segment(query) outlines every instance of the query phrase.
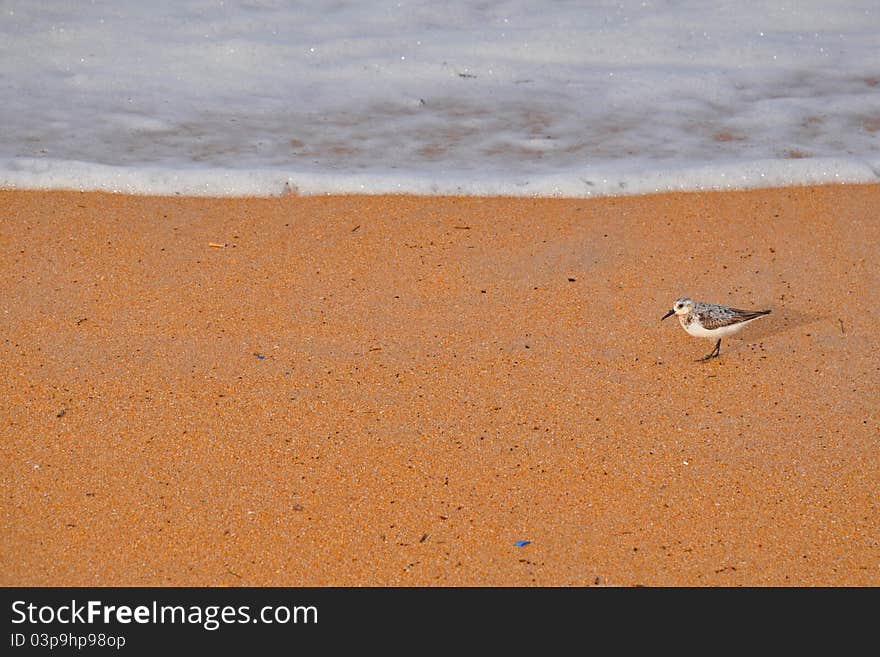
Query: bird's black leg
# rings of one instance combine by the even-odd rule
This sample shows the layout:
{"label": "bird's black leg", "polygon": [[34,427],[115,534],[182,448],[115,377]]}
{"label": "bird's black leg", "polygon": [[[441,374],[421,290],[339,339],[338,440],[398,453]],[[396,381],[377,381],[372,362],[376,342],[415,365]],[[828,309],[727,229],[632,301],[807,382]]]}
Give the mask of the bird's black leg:
{"label": "bird's black leg", "polygon": [[719,338],[713,350],[709,354],[702,358],[696,362],[704,362],[716,357],[720,356],[720,351],[721,339]]}

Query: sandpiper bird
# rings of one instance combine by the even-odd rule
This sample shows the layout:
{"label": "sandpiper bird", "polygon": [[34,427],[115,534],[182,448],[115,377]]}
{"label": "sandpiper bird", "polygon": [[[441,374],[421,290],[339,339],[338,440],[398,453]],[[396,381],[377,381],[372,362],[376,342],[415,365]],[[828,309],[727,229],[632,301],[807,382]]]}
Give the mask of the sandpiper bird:
{"label": "sandpiper bird", "polygon": [[717,340],[714,349],[707,355],[697,361],[705,361],[720,356],[721,338],[736,333],[753,320],[770,313],[770,310],[751,311],[738,309],[716,304],[697,302],[687,297],[681,297],[674,302],[673,307],[662,317],[661,321],[674,314],[677,316],[682,327],[691,336]]}

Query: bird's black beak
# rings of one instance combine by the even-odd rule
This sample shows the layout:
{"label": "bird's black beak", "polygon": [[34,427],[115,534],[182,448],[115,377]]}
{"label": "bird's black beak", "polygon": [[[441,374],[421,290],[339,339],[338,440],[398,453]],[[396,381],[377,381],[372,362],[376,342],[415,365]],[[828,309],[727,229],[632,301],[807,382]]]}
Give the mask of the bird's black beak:
{"label": "bird's black beak", "polygon": [[661,322],[675,313],[674,309],[670,309],[661,319]]}

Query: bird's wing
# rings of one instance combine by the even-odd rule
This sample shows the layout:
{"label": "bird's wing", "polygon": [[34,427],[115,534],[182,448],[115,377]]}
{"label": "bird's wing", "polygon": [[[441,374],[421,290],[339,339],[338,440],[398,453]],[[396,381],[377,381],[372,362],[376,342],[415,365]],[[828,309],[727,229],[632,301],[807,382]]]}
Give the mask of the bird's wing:
{"label": "bird's wing", "polygon": [[700,310],[698,314],[700,322],[704,328],[710,330],[741,323],[759,317],[768,313],[770,311],[751,311],[725,307],[721,306],[713,306]]}

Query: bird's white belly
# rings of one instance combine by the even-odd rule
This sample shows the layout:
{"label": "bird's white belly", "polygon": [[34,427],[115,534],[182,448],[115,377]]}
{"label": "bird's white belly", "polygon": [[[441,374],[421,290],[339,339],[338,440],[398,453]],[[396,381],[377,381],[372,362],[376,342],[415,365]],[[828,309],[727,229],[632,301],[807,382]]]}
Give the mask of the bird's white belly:
{"label": "bird's white belly", "polygon": [[689,335],[696,337],[716,340],[723,337],[733,334],[739,331],[747,322],[730,325],[710,330],[706,329],[696,322],[686,325],[683,319],[680,319],[682,326]]}

